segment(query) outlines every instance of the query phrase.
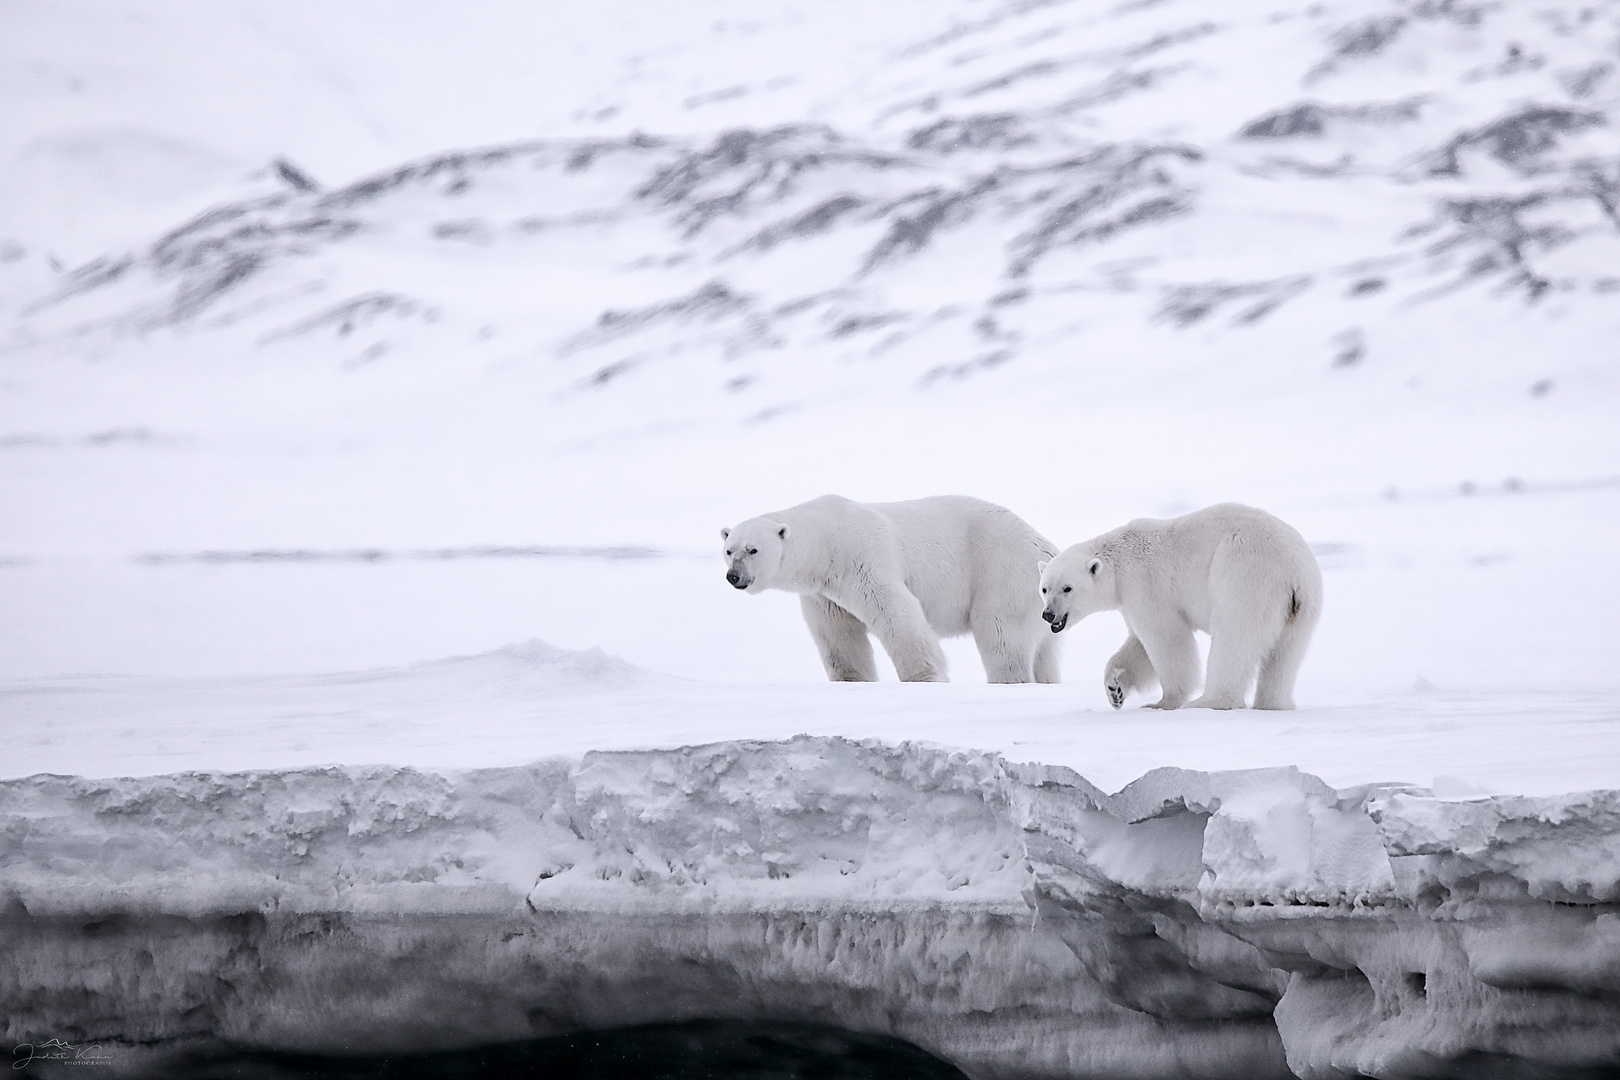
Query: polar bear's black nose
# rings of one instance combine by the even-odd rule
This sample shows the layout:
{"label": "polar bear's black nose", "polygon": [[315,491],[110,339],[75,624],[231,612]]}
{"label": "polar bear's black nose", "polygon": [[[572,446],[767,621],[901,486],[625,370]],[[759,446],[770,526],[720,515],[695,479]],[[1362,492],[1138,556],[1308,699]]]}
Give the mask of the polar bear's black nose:
{"label": "polar bear's black nose", "polygon": [[1055,621],[1055,614],[1049,609],[1043,611],[1042,616],[1044,620],[1050,623]]}
{"label": "polar bear's black nose", "polygon": [[727,572],[726,579],[734,587],[739,585],[740,577],[738,573],[734,570]]}

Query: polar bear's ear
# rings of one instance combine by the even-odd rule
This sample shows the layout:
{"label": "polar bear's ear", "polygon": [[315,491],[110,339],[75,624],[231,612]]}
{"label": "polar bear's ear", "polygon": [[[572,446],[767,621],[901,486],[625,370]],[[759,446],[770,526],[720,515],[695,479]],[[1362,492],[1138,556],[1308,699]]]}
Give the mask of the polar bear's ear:
{"label": "polar bear's ear", "polygon": [[1100,559],[1093,558],[1088,567],[1088,573],[1092,576],[1096,576],[1100,567]]}
{"label": "polar bear's ear", "polygon": [[723,540],[729,539],[730,529],[724,526],[720,531],[720,534]]}
{"label": "polar bear's ear", "polygon": [[1048,560],[1040,560],[1037,565],[1037,570],[1038,574],[1043,573],[1049,564]]}
{"label": "polar bear's ear", "polygon": [[778,526],[777,534],[779,538],[785,540],[789,533],[789,527],[785,523]]}

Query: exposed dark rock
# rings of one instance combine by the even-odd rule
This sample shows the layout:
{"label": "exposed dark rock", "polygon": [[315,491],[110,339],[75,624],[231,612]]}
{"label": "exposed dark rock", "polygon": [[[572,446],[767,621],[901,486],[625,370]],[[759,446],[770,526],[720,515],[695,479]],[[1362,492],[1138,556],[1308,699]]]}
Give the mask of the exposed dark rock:
{"label": "exposed dark rock", "polygon": [[636,367],[639,363],[639,358],[627,358],[607,365],[599,369],[589,378],[588,383],[596,387],[606,386],[621,375]]}
{"label": "exposed dark rock", "polygon": [[1076,65],[1079,61],[1071,59],[1062,61],[1045,59],[1033,62],[971,86],[962,91],[962,97],[972,97],[1003,89],[1030,78],[1046,76]]}
{"label": "exposed dark rock", "polygon": [[1405,101],[1348,106],[1329,106],[1313,101],[1302,102],[1264,115],[1246,124],[1239,132],[1239,137],[1246,139],[1282,139],[1298,137],[1321,137],[1332,121],[1339,120],[1355,123],[1386,124],[1415,120],[1420,112],[1421,100],[1413,99]]}
{"label": "exposed dark rock", "polygon": [[457,240],[475,243],[488,243],[492,237],[492,231],[488,223],[480,219],[472,219],[437,222],[432,227],[431,233],[436,239]]}
{"label": "exposed dark rock", "polygon": [[1261,320],[1282,304],[1303,292],[1311,283],[1310,277],[1297,277],[1266,282],[1233,284],[1221,283],[1176,286],[1168,290],[1155,314],[1157,318],[1170,322],[1179,327],[1191,326],[1205,319],[1221,308],[1238,301],[1250,301],[1232,320],[1234,325],[1252,324]]}
{"label": "exposed dark rock", "polygon": [[549,149],[553,144],[539,141],[486,148],[472,151],[457,151],[410,163],[392,171],[365,179],[335,190],[321,198],[320,206],[347,209],[376,199],[386,193],[404,186],[442,179],[452,186],[457,180],[463,180],[469,171],[527,156]]}
{"label": "exposed dark rock", "polygon": [[851,315],[839,319],[828,335],[836,339],[881,328],[905,320],[908,316],[893,312]]}
{"label": "exposed dark rock", "polygon": [[1244,126],[1240,132],[1240,137],[1247,139],[1278,139],[1302,136],[1317,137],[1324,133],[1329,114],[1327,109],[1314,102],[1306,102],[1262,116]]}
{"label": "exposed dark rock", "polygon": [[1093,154],[1048,166],[1033,174],[1038,181],[1058,180],[1042,193],[1041,202],[1055,204],[1043,212],[1035,224],[1009,242],[1008,275],[1014,278],[1026,275],[1041,258],[1057,248],[1106,239],[1124,230],[1162,221],[1191,211],[1193,193],[1168,166],[1200,162],[1203,154],[1192,148],[1179,146],[1124,146],[1104,148]]}
{"label": "exposed dark rock", "polygon": [[1365,334],[1358,328],[1342,332],[1334,336],[1333,343],[1335,350],[1332,366],[1336,368],[1346,368],[1359,365],[1365,357]]}
{"label": "exposed dark rock", "polygon": [[1582,162],[1575,167],[1575,191],[1594,200],[1613,224],[1620,230],[1620,159],[1612,162]]}
{"label": "exposed dark rock", "polygon": [[296,192],[303,194],[313,193],[320,189],[320,185],[304,171],[285,158],[277,158],[272,164],[277,176]]}
{"label": "exposed dark rock", "polygon": [[1177,67],[1161,67],[1138,70],[1122,69],[1072,95],[1054,107],[1053,111],[1059,114],[1070,114],[1121,99],[1133,93],[1154,87],[1163,77],[1181,68]]}
{"label": "exposed dark rock", "polygon": [[623,310],[606,310],[599,315],[596,325],[596,333],[616,335],[631,332],[652,323],[673,319],[688,320],[699,318],[710,320],[740,311],[752,303],[748,298],[733,292],[723,281],[716,280],[705,284],[689,295],[642,308]]}
{"label": "exposed dark rock", "polygon": [[1158,34],[1146,41],[1123,50],[1123,56],[1132,59],[1152,55],[1165,49],[1195,41],[1218,32],[1222,28],[1214,23],[1202,22],[1197,24]]}
{"label": "exposed dark rock", "polygon": [[1470,3],[1460,0],[1420,0],[1411,9],[1414,17],[1421,20],[1434,21],[1447,21],[1462,26],[1471,27],[1479,25],[1482,21],[1487,8],[1486,4]]}
{"label": "exposed dark rock", "polygon": [[[45,298],[25,308],[25,314],[30,314],[67,299],[118,281],[137,264],[133,256],[126,255],[117,258],[107,257],[98,258],[67,273],[66,279],[57,290]],[[5,252],[0,250],[0,262],[15,261],[4,257]],[[24,251],[20,246],[14,246],[17,252]]]}
{"label": "exposed dark rock", "polygon": [[299,336],[319,330],[333,329],[338,337],[345,337],[366,326],[384,314],[391,314],[403,319],[415,315],[423,310],[422,305],[399,294],[376,292],[348,299],[289,327],[268,334],[261,340],[268,342]]}
{"label": "exposed dark rock", "polygon": [[667,207],[679,207],[677,219],[690,239],[718,217],[740,215],[754,207],[774,202],[794,192],[803,174],[838,164],[853,164],[874,170],[904,166],[904,159],[849,144],[828,127],[808,125],[788,125],[764,131],[740,129],[727,132],[706,147],[682,155],[675,163],[660,168],[636,193],[636,197]]}
{"label": "exposed dark rock", "polygon": [[[972,217],[982,197],[999,185],[999,179],[995,175],[979,178],[964,189],[952,190],[933,189],[913,195],[890,210],[891,223],[887,232],[869,252],[862,267],[862,272],[868,272],[889,261],[916,253],[927,246],[935,233],[948,227],[964,223]],[[905,212],[895,212],[903,207]]]}
{"label": "exposed dark rock", "polygon": [[1035,135],[1029,131],[1026,121],[1016,114],[1003,113],[954,118],[943,118],[928,126],[913,131],[907,138],[907,145],[912,149],[948,154],[964,150],[1009,149],[1030,144],[1036,141]]}
{"label": "exposed dark rock", "polygon": [[787,240],[815,235],[828,231],[850,214],[866,205],[866,201],[859,196],[851,194],[841,194],[825,200],[786,221],[768,227],[751,236],[741,247],[766,251]]}
{"label": "exposed dark rock", "polygon": [[227,253],[181,284],[172,307],[162,321],[182,321],[198,313],[220,296],[247,279],[265,265],[267,257],[256,251],[238,251]]}
{"label": "exposed dark rock", "polygon": [[1366,19],[1342,28],[1333,35],[1335,50],[1334,55],[1340,57],[1357,57],[1377,54],[1397,38],[1406,27],[1408,20],[1404,16],[1391,15]]}
{"label": "exposed dark rock", "polygon": [[976,373],[1001,366],[1013,358],[1015,351],[1011,348],[1004,348],[955,364],[938,365],[925,372],[919,381],[920,385],[925,386],[947,378],[961,379]]}
{"label": "exposed dark rock", "polygon": [[1313,81],[1337,70],[1342,61],[1359,59],[1379,54],[1405,30],[1410,20],[1405,15],[1388,15],[1368,18],[1339,28],[1331,34],[1332,51],[1329,56],[1313,67],[1306,75],[1306,82]]}
{"label": "exposed dark rock", "polygon": [[1498,119],[1478,129],[1461,133],[1430,158],[1427,171],[1433,176],[1458,176],[1463,172],[1458,152],[1466,148],[1478,147],[1503,164],[1527,173],[1537,171],[1541,156],[1558,145],[1559,136],[1606,124],[1607,117],[1599,112],[1556,106],[1534,105]]}
{"label": "exposed dark rock", "polygon": [[1583,68],[1564,73],[1559,80],[1572,97],[1583,98],[1593,93],[1598,86],[1614,71],[1615,65],[1606,61],[1597,61]]}
{"label": "exposed dark rock", "polygon": [[1427,250],[1431,256],[1464,254],[1468,259],[1460,282],[1504,274],[1510,287],[1522,288],[1529,300],[1537,300],[1552,287],[1552,282],[1534,267],[1532,255],[1559,247],[1573,239],[1575,234],[1559,223],[1528,224],[1524,219],[1525,212],[1545,206],[1556,198],[1548,193],[1534,193],[1519,197],[1489,196],[1443,200],[1440,207],[1441,222],[1449,228],[1449,234],[1430,244]]}

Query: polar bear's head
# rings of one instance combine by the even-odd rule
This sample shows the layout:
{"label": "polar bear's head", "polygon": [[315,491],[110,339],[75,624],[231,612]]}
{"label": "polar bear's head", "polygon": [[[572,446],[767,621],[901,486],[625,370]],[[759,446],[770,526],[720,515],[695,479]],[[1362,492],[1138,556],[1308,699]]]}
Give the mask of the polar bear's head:
{"label": "polar bear's head", "polygon": [[1087,545],[1075,545],[1056,556],[1053,560],[1039,564],[1041,593],[1044,604],[1042,616],[1049,624],[1053,634],[1062,631],[1071,618],[1077,621],[1092,613],[1110,608],[1115,589],[1112,562]]}
{"label": "polar bear's head", "polygon": [[789,535],[789,525],[763,517],[756,517],[745,521],[732,528],[721,530],[728,567],[726,579],[735,589],[757,592],[770,586],[782,563],[784,544]]}

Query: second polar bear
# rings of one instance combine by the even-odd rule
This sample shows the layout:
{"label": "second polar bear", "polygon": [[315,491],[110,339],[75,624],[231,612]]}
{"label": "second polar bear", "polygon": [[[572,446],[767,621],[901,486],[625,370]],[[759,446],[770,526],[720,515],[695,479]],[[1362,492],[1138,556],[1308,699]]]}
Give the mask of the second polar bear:
{"label": "second polar bear", "polygon": [[1057,549],[1006,508],[966,496],[940,496],[902,502],[865,504],[828,494],[791,508],[757,517],[721,531],[728,565],[727,581],[739,590],[782,589],[800,594],[802,611],[828,676],[832,681],[876,681],[877,671],[869,634],[881,641],[902,681],[949,681],[939,637],[973,633],[990,683],[1058,682],[1059,660],[1055,642],[1044,632],[1037,586],[1041,561],[1052,557]]}
{"label": "second polar bear", "polygon": [[[1322,576],[1313,554],[1298,531],[1263,511],[1235,504],[1219,504],[1170,520],[1142,519],[1069,548],[1042,568],[1043,616],[1056,634],[1069,622],[1098,611],[1120,610],[1130,635],[1105,668],[1105,687],[1115,708],[1122,706],[1126,694],[1159,683],[1163,697],[1151,707],[1174,709],[1182,706],[1224,709],[1243,708],[1248,687],[1254,682],[1256,709],[1292,709],[1294,682],[1322,608]],[[1208,669],[1202,696],[1189,702],[1200,672],[1194,630],[1210,635]]]}

